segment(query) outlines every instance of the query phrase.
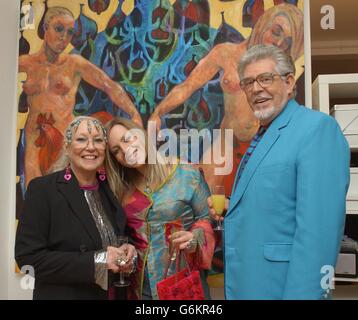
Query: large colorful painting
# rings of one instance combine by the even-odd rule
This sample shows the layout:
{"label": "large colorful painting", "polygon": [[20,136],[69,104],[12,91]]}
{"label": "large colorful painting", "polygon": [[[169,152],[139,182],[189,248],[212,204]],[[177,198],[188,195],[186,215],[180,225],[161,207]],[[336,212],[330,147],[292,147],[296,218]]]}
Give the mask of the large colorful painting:
{"label": "large colorful painting", "polygon": [[[21,5],[19,43],[17,181],[17,212],[21,212],[24,192],[29,181],[34,177],[46,174],[57,157],[62,146],[64,129],[75,115],[93,115],[105,122],[113,115],[131,118],[146,127],[148,120],[154,120],[158,128],[185,129],[207,129],[209,135],[216,129],[232,129],[234,140],[233,167],[227,175],[214,175],[214,164],[203,165],[205,176],[209,184],[224,184],[229,194],[238,163],[258,125],[240,88],[237,70],[239,58],[248,47],[259,43],[271,43],[288,51],[296,62],[299,91],[298,100],[304,103],[303,80],[304,63],[303,50],[303,0],[103,0],[22,0]],[[224,144],[220,139],[211,139],[214,149],[222,149]],[[205,146],[200,153],[200,158],[205,157]]]}

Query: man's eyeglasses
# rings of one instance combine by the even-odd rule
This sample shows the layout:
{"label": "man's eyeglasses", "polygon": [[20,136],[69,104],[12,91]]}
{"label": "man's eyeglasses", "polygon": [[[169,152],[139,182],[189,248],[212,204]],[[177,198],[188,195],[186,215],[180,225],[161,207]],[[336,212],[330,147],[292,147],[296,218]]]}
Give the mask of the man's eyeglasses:
{"label": "man's eyeglasses", "polygon": [[240,81],[240,87],[245,91],[251,91],[256,80],[262,88],[266,88],[272,85],[273,81],[276,76],[282,77],[286,77],[290,72],[287,73],[282,75],[273,73],[263,73],[259,75],[255,78],[244,78],[244,79]]}

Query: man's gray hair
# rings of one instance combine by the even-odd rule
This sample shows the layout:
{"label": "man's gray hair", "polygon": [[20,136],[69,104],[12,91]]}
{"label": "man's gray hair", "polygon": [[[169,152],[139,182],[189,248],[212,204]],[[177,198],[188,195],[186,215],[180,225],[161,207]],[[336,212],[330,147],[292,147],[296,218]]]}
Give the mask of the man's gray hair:
{"label": "man's gray hair", "polygon": [[276,64],[276,70],[278,74],[282,75],[292,73],[295,75],[296,70],[295,65],[291,57],[287,54],[281,49],[273,45],[266,45],[260,44],[252,47],[245,52],[242,56],[239,63],[239,76],[241,80],[244,78],[244,71],[248,65],[259,60],[266,59],[272,59]]}

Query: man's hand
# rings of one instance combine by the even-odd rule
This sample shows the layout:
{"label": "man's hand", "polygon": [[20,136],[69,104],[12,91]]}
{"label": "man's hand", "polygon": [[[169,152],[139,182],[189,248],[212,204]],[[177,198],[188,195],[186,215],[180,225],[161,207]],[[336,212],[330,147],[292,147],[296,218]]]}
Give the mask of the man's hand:
{"label": "man's hand", "polygon": [[[213,207],[213,205],[211,197],[208,197],[207,200],[208,205],[209,209],[209,213],[210,217],[214,219],[215,221],[219,221],[219,220],[223,221],[224,219],[225,218],[221,215],[218,215]],[[225,210],[227,211],[229,207],[229,199],[226,198],[225,201]]]}

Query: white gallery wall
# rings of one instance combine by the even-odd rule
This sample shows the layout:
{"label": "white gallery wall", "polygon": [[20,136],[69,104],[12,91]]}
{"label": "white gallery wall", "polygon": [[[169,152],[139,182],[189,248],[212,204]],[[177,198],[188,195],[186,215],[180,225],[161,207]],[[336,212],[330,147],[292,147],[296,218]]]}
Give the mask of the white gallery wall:
{"label": "white gallery wall", "polygon": [[29,290],[22,290],[20,286],[20,275],[14,272],[15,207],[16,147],[16,130],[17,96],[17,70],[19,10],[20,0],[0,0],[0,42],[1,46],[0,53],[0,160],[0,182],[1,180],[0,194],[0,299],[31,299],[33,293]]}

